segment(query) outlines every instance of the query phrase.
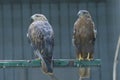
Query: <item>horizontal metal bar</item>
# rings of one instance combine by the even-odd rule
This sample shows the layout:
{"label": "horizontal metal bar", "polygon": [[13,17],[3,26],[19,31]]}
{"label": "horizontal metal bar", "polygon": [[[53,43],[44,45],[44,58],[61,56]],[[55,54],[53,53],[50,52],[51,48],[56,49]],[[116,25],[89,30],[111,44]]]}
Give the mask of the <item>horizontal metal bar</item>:
{"label": "horizontal metal bar", "polygon": [[[99,67],[101,64],[101,60],[100,59],[90,60],[92,61],[84,60],[80,61],[75,59],[54,59],[53,62],[54,67]],[[12,67],[10,68],[15,67],[24,67],[22,68],[27,67],[40,67],[41,65],[41,60],[0,60],[0,68],[8,68]]]}

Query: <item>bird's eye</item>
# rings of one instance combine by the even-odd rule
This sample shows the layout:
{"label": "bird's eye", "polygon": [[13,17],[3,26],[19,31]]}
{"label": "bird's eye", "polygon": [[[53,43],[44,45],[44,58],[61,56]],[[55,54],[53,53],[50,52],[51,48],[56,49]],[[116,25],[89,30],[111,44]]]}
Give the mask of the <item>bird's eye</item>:
{"label": "bird's eye", "polygon": [[36,15],[36,17],[39,17],[39,15]]}
{"label": "bird's eye", "polygon": [[86,12],[83,12],[83,14],[86,14]]}
{"label": "bird's eye", "polygon": [[88,12],[83,12],[83,14],[88,14]]}

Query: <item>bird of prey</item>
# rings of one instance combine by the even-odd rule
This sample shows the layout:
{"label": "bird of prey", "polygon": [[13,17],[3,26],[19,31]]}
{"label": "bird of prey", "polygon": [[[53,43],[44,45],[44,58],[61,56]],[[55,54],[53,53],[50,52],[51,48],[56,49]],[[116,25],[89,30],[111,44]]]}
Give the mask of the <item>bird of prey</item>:
{"label": "bird of prey", "polygon": [[40,59],[41,59],[41,63],[42,69],[44,73],[50,75],[50,76],[53,75],[53,65],[52,58],[53,54],[54,42],[54,32],[51,25],[49,23],[46,17],[42,14],[35,14],[31,16],[31,18],[33,21],[30,25],[28,29],[28,31],[27,36],[31,45],[36,56]]}
{"label": "bird of prey", "polygon": [[[90,14],[87,10],[80,10],[78,13],[78,18],[74,24],[73,37],[73,43],[75,47],[76,55],[77,59],[82,60],[91,60],[93,59],[94,49],[95,42],[96,36],[96,29],[94,23]],[[90,68],[83,68],[85,67],[79,69],[80,77],[89,77],[90,75]]]}

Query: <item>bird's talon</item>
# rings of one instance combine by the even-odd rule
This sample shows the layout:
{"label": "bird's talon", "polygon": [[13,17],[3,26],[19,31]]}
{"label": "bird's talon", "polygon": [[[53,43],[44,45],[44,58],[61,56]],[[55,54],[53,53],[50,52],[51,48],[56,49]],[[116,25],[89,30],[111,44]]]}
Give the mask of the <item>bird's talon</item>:
{"label": "bird's talon", "polygon": [[88,53],[87,58],[88,61],[92,60],[90,58],[90,53]]}
{"label": "bird's talon", "polygon": [[78,61],[79,60],[83,60],[82,56],[81,55],[80,53]]}

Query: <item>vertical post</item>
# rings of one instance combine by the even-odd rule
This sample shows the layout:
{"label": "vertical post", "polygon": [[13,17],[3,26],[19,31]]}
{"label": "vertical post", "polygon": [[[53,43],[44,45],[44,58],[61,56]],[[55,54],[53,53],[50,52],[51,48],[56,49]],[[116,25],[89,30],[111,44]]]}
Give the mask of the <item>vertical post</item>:
{"label": "vertical post", "polygon": [[115,78],[117,78],[117,77],[116,70],[117,72],[116,68],[117,70],[118,58],[119,54],[118,51],[119,53],[120,43],[120,37],[119,37],[116,49],[114,60],[113,69],[113,80],[119,80]]}

